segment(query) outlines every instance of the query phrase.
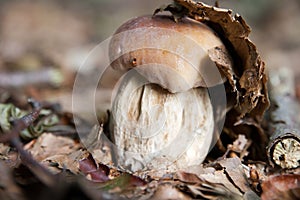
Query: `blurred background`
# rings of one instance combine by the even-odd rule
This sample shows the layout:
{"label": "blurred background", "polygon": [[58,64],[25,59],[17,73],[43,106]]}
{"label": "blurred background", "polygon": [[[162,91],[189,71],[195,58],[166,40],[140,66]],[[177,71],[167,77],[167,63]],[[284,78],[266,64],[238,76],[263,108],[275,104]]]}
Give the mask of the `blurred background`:
{"label": "blurred background", "polygon": [[[21,1],[13,0],[0,0],[0,101],[4,102],[8,96],[3,94],[8,91],[14,91],[12,95],[25,96],[32,96],[38,99],[59,101],[65,109],[71,110],[71,97],[74,78],[77,70],[91,50],[98,44],[110,36],[124,22],[133,17],[140,15],[152,14],[155,9],[165,4],[169,4],[172,0],[84,0],[25,0]],[[300,0],[294,0],[284,1],[280,0],[219,0],[219,6],[232,9],[234,13],[238,13],[243,16],[252,29],[250,37],[257,46],[260,53],[268,68],[279,67],[291,68],[295,71],[296,77],[300,76],[300,68],[298,60],[300,56]],[[104,90],[97,99],[104,108],[108,106],[105,102],[110,101]],[[97,62],[101,62],[101,55],[92,59],[90,65],[97,66]],[[214,5],[216,1],[203,1],[208,4]],[[117,77],[107,77],[112,80]]]}

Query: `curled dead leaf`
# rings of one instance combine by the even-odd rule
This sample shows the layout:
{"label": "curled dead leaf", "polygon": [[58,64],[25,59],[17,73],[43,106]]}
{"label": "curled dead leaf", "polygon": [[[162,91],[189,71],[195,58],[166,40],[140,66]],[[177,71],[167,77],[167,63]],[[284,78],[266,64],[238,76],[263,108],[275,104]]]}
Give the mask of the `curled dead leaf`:
{"label": "curled dead leaf", "polygon": [[225,199],[244,199],[252,197],[258,198],[257,194],[252,190],[246,175],[243,165],[238,157],[233,158],[226,158],[216,162],[213,167],[207,167],[199,166],[192,168],[188,169],[186,172],[182,171],[177,172],[176,177],[183,183],[187,190],[187,193],[191,194],[197,198],[202,197],[200,198],[216,199],[220,198]]}
{"label": "curled dead leaf", "polygon": [[228,48],[230,48],[230,54],[236,62],[232,70],[227,61],[228,56],[224,55],[224,50],[217,48],[211,51],[209,55],[219,68],[220,70],[228,79],[233,91],[237,94],[237,100],[234,108],[239,112],[239,117],[243,117],[247,114],[254,117],[254,116],[261,117],[265,110],[269,105],[266,83],[267,79],[265,72],[265,65],[260,56],[254,44],[250,41],[249,36],[251,30],[243,18],[237,14],[233,15],[231,10],[210,6],[200,2],[196,2],[189,0],[174,0],[175,4],[185,8],[185,15],[197,20],[205,23],[215,30],[223,39]]}
{"label": "curled dead leaf", "polygon": [[265,158],[264,147],[268,140],[261,126],[261,122],[265,111],[269,106],[269,101],[267,89],[267,78],[265,70],[265,64],[262,60],[254,43],[248,38],[251,30],[243,18],[237,14],[234,15],[232,11],[228,9],[219,8],[190,0],[174,0],[175,4],[179,7],[181,12],[185,12],[180,16],[187,16],[204,23],[211,27],[222,39],[234,62],[233,68],[228,64],[227,60],[228,56],[219,48],[212,49],[209,53],[210,58],[214,61],[220,71],[228,79],[228,84],[225,84],[227,93],[228,110],[225,124],[225,128],[231,132],[230,139],[235,140],[238,134],[242,132],[250,138],[258,142],[250,147],[250,156],[259,155],[261,159]]}
{"label": "curled dead leaf", "polygon": [[110,169],[106,166],[102,164],[97,164],[91,154],[88,157],[83,159],[79,161],[79,168],[85,175],[90,176],[90,179],[94,182],[104,182],[109,180],[109,175]]}
{"label": "curled dead leaf", "polygon": [[296,174],[288,174],[284,175],[272,176],[262,183],[262,188],[263,192],[261,198],[262,196],[262,200],[282,200],[280,199],[290,200],[299,199],[300,197],[300,175]]}
{"label": "curled dead leaf", "polygon": [[164,200],[170,200],[174,199],[188,200],[192,199],[192,198],[181,191],[172,184],[170,183],[166,183],[164,184],[160,184],[154,194],[150,199],[153,200],[159,199]]}

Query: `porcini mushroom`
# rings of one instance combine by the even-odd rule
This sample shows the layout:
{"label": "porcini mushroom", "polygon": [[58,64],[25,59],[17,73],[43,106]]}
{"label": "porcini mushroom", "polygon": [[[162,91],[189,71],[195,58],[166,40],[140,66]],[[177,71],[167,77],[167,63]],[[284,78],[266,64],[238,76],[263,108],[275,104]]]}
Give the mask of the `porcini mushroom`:
{"label": "porcini mushroom", "polygon": [[135,71],[126,75],[121,82],[113,102],[111,111],[110,128],[112,140],[116,147],[115,154],[117,166],[133,171],[151,168],[158,169],[167,168],[171,170],[180,169],[203,162],[209,150],[212,139],[214,126],[213,111],[207,88],[224,82],[225,78],[219,74],[214,62],[210,60],[207,52],[211,49],[218,48],[227,49],[214,31],[204,24],[191,19],[185,18],[176,23],[171,16],[159,15],[154,17],[148,16],[138,17],[124,23],[116,32],[111,40],[109,52],[111,61],[111,65],[113,69],[126,72],[134,67]]}

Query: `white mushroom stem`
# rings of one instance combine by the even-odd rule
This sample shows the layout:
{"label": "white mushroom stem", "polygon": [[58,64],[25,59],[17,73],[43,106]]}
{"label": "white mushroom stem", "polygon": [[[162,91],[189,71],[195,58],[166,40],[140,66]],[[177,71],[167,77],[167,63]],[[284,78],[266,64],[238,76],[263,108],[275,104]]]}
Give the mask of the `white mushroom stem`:
{"label": "white mushroom stem", "polygon": [[172,170],[180,169],[188,166],[200,164],[205,158],[208,152],[212,138],[214,125],[212,105],[206,88],[198,88],[175,94],[169,92],[156,84],[149,84],[143,85],[145,82],[141,76],[136,72],[124,79],[120,86],[113,103],[111,113],[110,130],[113,135],[113,142],[117,150],[115,153],[117,165],[128,170],[133,171],[141,170],[149,168],[156,169],[164,169],[169,168]]}

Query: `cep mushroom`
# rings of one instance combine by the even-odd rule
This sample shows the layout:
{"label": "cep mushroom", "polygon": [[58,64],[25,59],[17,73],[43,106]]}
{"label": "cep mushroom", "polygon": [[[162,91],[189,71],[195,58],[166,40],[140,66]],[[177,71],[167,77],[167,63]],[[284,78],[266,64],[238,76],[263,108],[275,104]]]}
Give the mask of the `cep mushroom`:
{"label": "cep mushroom", "polygon": [[110,124],[110,130],[112,141],[115,145],[115,161],[118,166],[134,172],[150,168],[175,170],[202,163],[208,153],[212,139],[214,127],[213,110],[207,88],[222,83],[226,80],[219,72],[214,63],[208,56],[208,51],[217,47],[227,50],[221,40],[214,31],[204,24],[188,18],[184,18],[178,22],[174,21],[171,16],[164,15],[144,16],[135,18],[126,22],[116,31],[110,43],[109,52],[112,69],[125,72],[135,68],[134,72],[128,73],[120,84],[112,105]]}

